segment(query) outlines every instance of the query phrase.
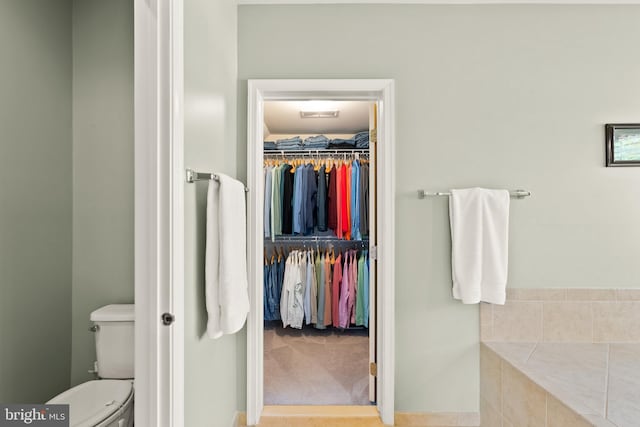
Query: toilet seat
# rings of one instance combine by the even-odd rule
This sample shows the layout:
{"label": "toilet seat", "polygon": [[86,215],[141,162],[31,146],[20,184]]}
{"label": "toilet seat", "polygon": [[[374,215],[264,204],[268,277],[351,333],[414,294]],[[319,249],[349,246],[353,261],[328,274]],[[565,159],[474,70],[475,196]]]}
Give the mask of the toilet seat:
{"label": "toilet seat", "polygon": [[100,425],[102,422],[107,420],[124,407],[133,398],[133,384],[131,380],[94,380],[83,383],[68,390],[60,394],[47,402],[49,404],[70,404],[70,426],[75,427],[91,427]]}

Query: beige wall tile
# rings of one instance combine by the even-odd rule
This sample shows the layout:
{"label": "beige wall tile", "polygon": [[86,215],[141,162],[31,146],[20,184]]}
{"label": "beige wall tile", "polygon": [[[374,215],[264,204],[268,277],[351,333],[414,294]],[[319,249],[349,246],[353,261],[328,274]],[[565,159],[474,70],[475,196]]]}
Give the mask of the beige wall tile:
{"label": "beige wall tile", "polygon": [[552,342],[592,342],[593,338],[593,325],[592,306],[590,302],[567,302],[545,302],[543,305],[543,341]]}
{"label": "beige wall tile", "polygon": [[567,301],[616,301],[616,289],[567,289]]}
{"label": "beige wall tile", "polygon": [[477,412],[459,412],[458,415],[458,426],[480,426],[480,414]]}
{"label": "beige wall tile", "polygon": [[542,302],[516,301],[509,301],[504,305],[493,305],[493,340],[498,341],[531,342],[536,342],[542,339]]}
{"label": "beige wall tile", "polygon": [[502,373],[501,371],[502,359],[486,346],[481,344],[480,355],[480,396],[485,399],[495,408],[500,411],[502,410]]}
{"label": "beige wall tile", "polygon": [[547,395],[547,412],[546,427],[590,427],[592,424],[587,421],[581,416],[570,409],[551,395]]}
{"label": "beige wall tile", "polygon": [[507,291],[507,299],[515,301],[517,300],[524,301],[561,301],[566,299],[566,289],[536,289],[514,288],[509,288]]}
{"label": "beige wall tile", "polygon": [[480,303],[480,337],[481,341],[492,341],[493,319],[493,304],[484,303]]}
{"label": "beige wall tile", "polygon": [[539,427],[545,425],[546,413],[546,395],[545,391],[531,381],[523,374],[507,363],[502,364],[503,415],[512,425],[519,427]]}
{"label": "beige wall tile", "polygon": [[634,301],[630,302],[593,302],[594,327],[594,342],[640,342],[640,301]]}
{"label": "beige wall tile", "polygon": [[616,292],[617,300],[620,301],[639,301],[640,299],[640,289],[617,289]]}
{"label": "beige wall tile", "polygon": [[480,427],[502,427],[502,416],[500,412],[489,403],[481,395],[480,402],[480,419]]}

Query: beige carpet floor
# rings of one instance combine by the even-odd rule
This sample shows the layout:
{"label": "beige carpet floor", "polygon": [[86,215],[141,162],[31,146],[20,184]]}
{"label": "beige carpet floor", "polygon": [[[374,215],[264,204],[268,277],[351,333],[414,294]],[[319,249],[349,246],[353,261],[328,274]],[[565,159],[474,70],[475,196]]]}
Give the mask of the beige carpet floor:
{"label": "beige carpet floor", "polygon": [[307,327],[302,330],[297,330],[275,326],[265,326],[264,337],[264,405],[369,405],[368,387],[369,351],[368,330],[339,331],[323,330]]}

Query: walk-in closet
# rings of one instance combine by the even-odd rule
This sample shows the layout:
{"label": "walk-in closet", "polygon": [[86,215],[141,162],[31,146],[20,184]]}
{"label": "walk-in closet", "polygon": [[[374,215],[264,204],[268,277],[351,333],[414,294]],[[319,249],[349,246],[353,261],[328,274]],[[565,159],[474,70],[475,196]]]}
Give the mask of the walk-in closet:
{"label": "walk-in closet", "polygon": [[375,322],[376,304],[375,243],[376,228],[375,205],[375,159],[376,105],[369,101],[268,101],[264,103],[263,188],[263,229],[264,405],[368,405],[375,401]]}

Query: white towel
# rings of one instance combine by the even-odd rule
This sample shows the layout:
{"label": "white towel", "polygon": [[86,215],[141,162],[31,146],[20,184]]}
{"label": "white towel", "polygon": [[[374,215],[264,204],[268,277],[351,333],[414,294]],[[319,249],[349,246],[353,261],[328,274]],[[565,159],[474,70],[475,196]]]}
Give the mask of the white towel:
{"label": "white towel", "polygon": [[207,333],[210,338],[218,338],[225,334],[232,334],[240,330],[243,326],[250,308],[249,304],[246,253],[246,221],[245,192],[243,183],[219,173],[219,181],[213,180],[209,181],[207,204],[205,269],[206,305],[208,314]]}
{"label": "white towel", "polygon": [[507,190],[472,189],[451,190],[450,205],[450,217],[452,244],[452,264],[453,296],[466,304],[473,304],[482,301],[497,304],[505,304],[508,262],[508,228],[510,195]]}

